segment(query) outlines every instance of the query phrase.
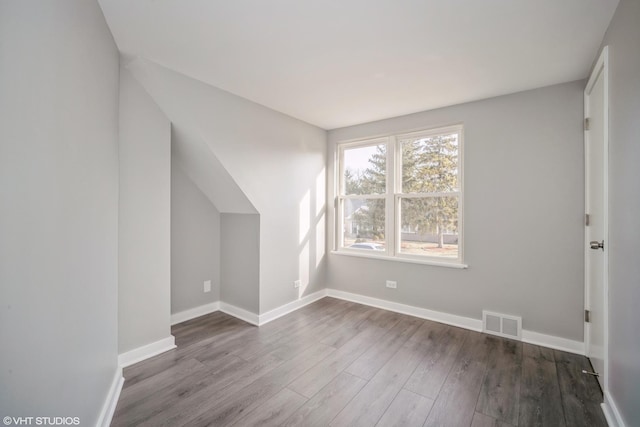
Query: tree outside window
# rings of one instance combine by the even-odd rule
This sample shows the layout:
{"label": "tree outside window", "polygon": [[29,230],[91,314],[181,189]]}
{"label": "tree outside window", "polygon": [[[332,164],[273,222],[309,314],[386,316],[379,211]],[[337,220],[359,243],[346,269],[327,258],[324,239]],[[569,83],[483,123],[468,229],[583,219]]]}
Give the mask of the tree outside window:
{"label": "tree outside window", "polygon": [[[457,126],[340,145],[340,193],[337,200],[341,215],[340,249],[348,249],[356,244],[366,242],[384,246],[388,256],[431,257],[446,260],[461,261],[461,227],[462,209],[461,167],[462,127]],[[358,250],[365,252],[368,245],[355,245]]]}

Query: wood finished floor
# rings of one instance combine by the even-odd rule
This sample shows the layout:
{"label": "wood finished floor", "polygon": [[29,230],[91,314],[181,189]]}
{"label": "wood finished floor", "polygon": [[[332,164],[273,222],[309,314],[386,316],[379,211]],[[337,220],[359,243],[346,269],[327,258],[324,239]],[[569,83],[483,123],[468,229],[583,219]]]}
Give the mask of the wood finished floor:
{"label": "wood finished floor", "polygon": [[591,367],[585,357],[483,334],[336,299],[325,298],[259,328],[218,312],[176,325],[172,329],[178,348],[124,369],[125,382],[111,426],[456,426],[555,426],[607,426],[600,408],[602,395],[595,379],[580,372]]}

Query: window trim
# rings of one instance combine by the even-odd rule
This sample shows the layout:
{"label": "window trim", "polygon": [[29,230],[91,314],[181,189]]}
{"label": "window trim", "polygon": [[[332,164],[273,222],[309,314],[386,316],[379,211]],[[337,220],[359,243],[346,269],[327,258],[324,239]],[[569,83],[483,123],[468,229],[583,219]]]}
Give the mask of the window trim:
{"label": "window trim", "polygon": [[[369,258],[457,268],[468,268],[464,261],[464,127],[463,123],[449,125],[359,139],[336,142],[335,172],[336,191],[334,202],[334,248],[333,254],[345,255]],[[402,198],[437,197],[438,195],[447,196],[456,196],[458,201],[458,257],[454,258],[409,254],[400,252],[401,238],[401,229],[400,204]],[[458,133],[458,192],[432,193],[402,193],[402,148],[399,140],[410,138],[435,136],[449,133]],[[385,199],[385,252],[373,253],[367,250],[344,247],[344,203],[345,199]],[[379,145],[386,144],[386,194],[351,195],[344,195],[344,150],[353,148]]]}

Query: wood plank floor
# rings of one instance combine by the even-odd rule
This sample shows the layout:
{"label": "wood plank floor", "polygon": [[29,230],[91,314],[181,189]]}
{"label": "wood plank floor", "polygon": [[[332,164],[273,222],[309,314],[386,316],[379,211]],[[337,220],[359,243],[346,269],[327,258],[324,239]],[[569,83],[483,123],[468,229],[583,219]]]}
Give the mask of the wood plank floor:
{"label": "wood plank floor", "polygon": [[218,312],[176,325],[172,329],[178,348],[124,369],[125,382],[111,426],[474,426],[607,426],[600,407],[602,395],[595,378],[581,373],[581,369],[590,369],[588,360],[584,357],[470,331],[332,298],[325,298],[259,328]]}

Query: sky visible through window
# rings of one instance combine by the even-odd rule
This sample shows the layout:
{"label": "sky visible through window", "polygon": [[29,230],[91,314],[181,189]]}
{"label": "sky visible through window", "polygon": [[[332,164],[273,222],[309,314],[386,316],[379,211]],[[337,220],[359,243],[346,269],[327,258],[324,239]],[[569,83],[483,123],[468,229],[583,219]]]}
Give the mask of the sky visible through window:
{"label": "sky visible through window", "polygon": [[371,165],[368,161],[373,155],[376,151],[376,145],[372,146],[368,146],[345,150],[344,155],[344,159],[345,169],[352,170],[350,171],[354,173],[359,172],[364,172]]}

